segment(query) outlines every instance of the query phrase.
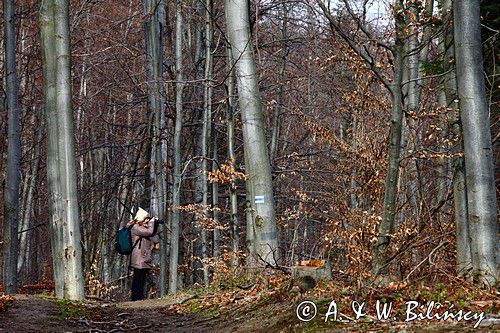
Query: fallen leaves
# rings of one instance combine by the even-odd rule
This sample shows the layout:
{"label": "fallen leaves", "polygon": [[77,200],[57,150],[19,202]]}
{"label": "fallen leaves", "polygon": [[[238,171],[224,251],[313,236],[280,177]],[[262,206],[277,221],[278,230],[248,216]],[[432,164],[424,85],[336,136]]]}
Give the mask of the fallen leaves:
{"label": "fallen leaves", "polygon": [[11,304],[15,301],[14,297],[10,295],[0,295],[0,312],[6,311]]}

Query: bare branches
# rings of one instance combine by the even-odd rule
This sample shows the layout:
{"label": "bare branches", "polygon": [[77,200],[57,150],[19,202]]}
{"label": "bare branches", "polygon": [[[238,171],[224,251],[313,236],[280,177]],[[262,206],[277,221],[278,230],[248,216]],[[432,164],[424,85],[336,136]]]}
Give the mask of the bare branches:
{"label": "bare branches", "polygon": [[[390,51],[392,51],[392,50],[391,46],[384,42],[379,39],[375,38],[372,33],[368,30],[366,26],[360,19],[353,11],[350,5],[348,0],[342,0],[345,5],[350,15],[355,21],[357,23],[358,27],[371,41],[375,41],[377,46],[382,47]],[[366,5],[363,7],[366,8]],[[364,13],[363,16],[365,15]]]}
{"label": "bare branches", "polygon": [[[273,264],[263,258],[262,257],[258,252],[257,255],[260,261],[265,264],[265,265],[264,269],[271,268],[271,269],[280,271],[286,274],[286,275],[290,275],[291,273],[289,268],[278,264]],[[275,250],[274,252],[273,250],[273,256],[274,254]],[[275,262],[277,261],[275,260],[274,260]]]}
{"label": "bare branches", "polygon": [[[353,51],[363,58],[373,72],[380,80],[387,89],[391,91],[391,82],[386,76],[376,65],[376,61],[366,47],[361,48],[355,43],[351,37],[346,34],[344,30],[340,27],[338,21],[334,17],[323,1],[324,0],[317,0],[318,5],[320,6],[322,10],[329,22],[332,30],[336,31],[345,42],[347,42]],[[387,46],[387,49],[393,52],[392,48]]]}
{"label": "bare branches", "polygon": [[454,68],[452,68],[440,74],[439,74],[422,77],[414,78],[416,79],[411,79],[402,83],[401,86],[404,86],[412,82],[419,81],[427,79],[437,78],[442,77],[454,71]]}

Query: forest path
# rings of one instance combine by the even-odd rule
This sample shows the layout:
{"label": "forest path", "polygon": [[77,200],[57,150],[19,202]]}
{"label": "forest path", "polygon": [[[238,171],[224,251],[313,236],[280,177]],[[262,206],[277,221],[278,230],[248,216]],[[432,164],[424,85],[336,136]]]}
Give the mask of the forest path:
{"label": "forest path", "polygon": [[63,301],[36,295],[16,295],[14,303],[9,306],[7,311],[0,312],[0,332],[88,332],[214,332],[210,322],[202,318],[169,314],[164,309],[169,303],[162,304],[146,301],[133,303],[129,302],[114,304],[91,305],[86,303],[80,306]]}
{"label": "forest path", "polygon": [[83,328],[79,325],[72,322],[67,322],[60,318],[58,306],[47,300],[31,295],[16,295],[14,303],[9,307],[7,311],[0,312],[0,332],[42,332],[45,330],[48,332],[62,332],[75,331]]}
{"label": "forest path", "polygon": [[178,298],[151,299],[143,301],[118,303],[92,302],[76,303],[38,295],[15,295],[15,302],[9,305],[7,311],[0,311],[0,332],[56,332],[88,332],[92,333],[103,332],[211,332],[218,333],[233,332],[237,333],[248,332],[361,332],[369,331],[416,332],[485,332],[500,332],[500,316],[490,313],[479,328],[475,329],[469,324],[464,322],[448,324],[435,322],[407,325],[403,323],[388,325],[384,323],[370,324],[363,323],[335,324],[326,324],[316,321],[303,325],[298,322],[293,313],[293,304],[277,304],[271,303],[248,307],[235,306],[232,310],[218,312],[203,316],[194,314],[184,315],[171,309],[181,302]]}

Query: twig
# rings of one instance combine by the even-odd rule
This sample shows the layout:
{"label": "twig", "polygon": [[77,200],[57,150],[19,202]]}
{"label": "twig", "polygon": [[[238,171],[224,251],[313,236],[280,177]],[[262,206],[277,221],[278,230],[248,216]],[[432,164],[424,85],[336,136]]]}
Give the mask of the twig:
{"label": "twig", "polygon": [[252,283],[252,284],[245,286],[236,285],[236,287],[242,290],[248,290],[252,288],[254,285],[255,287],[255,283]]}
{"label": "twig", "polygon": [[291,275],[290,269],[289,267],[281,266],[277,265],[279,264],[274,265],[263,259],[261,255],[259,254],[257,254],[259,258],[265,265],[265,269],[269,267],[272,269],[281,271],[286,274],[289,275]]}
{"label": "twig", "polygon": [[405,279],[406,281],[409,279],[410,275],[414,273],[421,265],[427,261],[431,262],[431,256],[440,248],[448,243],[447,241],[443,241],[429,253],[429,255],[423,260],[413,269],[412,269],[406,277]]}

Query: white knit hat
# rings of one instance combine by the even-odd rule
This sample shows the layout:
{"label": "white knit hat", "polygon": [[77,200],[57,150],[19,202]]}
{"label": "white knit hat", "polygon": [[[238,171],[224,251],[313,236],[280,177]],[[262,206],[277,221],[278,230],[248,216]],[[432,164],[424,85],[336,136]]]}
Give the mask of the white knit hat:
{"label": "white knit hat", "polygon": [[149,213],[143,209],[139,207],[134,219],[135,220],[139,222],[143,222],[145,219],[149,217]]}

